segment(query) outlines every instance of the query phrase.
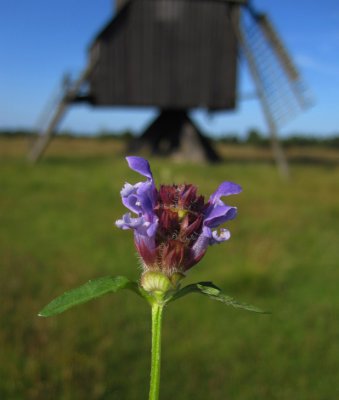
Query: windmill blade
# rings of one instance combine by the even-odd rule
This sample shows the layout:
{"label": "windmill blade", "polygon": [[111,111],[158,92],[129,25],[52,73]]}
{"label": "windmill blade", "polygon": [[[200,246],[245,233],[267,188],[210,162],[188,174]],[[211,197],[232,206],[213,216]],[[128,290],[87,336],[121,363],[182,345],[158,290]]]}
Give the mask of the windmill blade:
{"label": "windmill blade", "polygon": [[[273,112],[280,109],[275,107],[275,102],[270,101],[275,93],[277,89],[269,87],[275,82],[275,76],[267,70],[272,66],[269,64],[262,64],[255,49],[259,46],[261,42],[253,40],[255,36],[252,31],[247,25],[241,24],[239,25],[234,18],[233,23],[234,29],[245,57],[247,60],[249,69],[255,84],[258,98],[259,97],[263,112],[268,125],[272,148],[277,165],[281,176],[285,179],[289,179],[289,170],[287,160],[278,139],[278,133],[277,129],[278,123],[277,117]],[[263,78],[270,77],[268,81]]]}
{"label": "windmill blade", "polygon": [[278,56],[283,67],[291,80],[296,81],[301,77],[286,49],[273,26],[271,22],[268,18],[266,14],[258,14],[257,17],[257,21],[267,39],[275,50],[277,55]]}
{"label": "windmill blade", "polygon": [[270,43],[280,61],[281,65],[284,69],[286,74],[290,81],[290,83],[301,108],[304,109],[308,108],[311,104],[311,100],[307,97],[306,88],[304,84],[303,84],[301,76],[288,52],[286,48],[282,42],[273,26],[272,22],[269,19],[266,14],[260,14],[257,18],[258,23],[261,28],[263,33],[267,39]]}
{"label": "windmill blade", "polygon": [[262,90],[262,96],[264,97],[276,126],[282,126],[303,110],[310,106],[310,102],[307,96],[305,88],[300,75],[281,40],[275,30],[272,24],[266,15],[256,13],[249,7],[250,13],[243,13],[241,28],[243,39],[247,48],[247,52],[246,59],[250,56],[258,77]]}

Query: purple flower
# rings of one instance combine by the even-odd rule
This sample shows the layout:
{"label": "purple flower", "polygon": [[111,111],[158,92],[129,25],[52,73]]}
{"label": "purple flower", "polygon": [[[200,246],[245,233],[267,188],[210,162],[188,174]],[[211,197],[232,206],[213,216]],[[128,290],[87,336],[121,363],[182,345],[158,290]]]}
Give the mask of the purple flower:
{"label": "purple flower", "polygon": [[237,209],[227,205],[222,201],[221,197],[240,193],[242,189],[239,185],[231,182],[223,182],[205,204],[203,196],[197,194],[197,188],[192,184],[170,185],[161,185],[157,191],[148,161],[140,157],[131,156],[126,158],[130,168],[146,177],[146,181],[140,182],[133,185],[126,183],[121,191],[122,203],[131,211],[115,222],[120,229],[133,229],[135,245],[142,259],[144,271],[150,271],[161,272],[170,278],[175,273],[183,274],[200,260],[206,252],[208,246],[228,240],[231,232],[223,228],[217,229],[222,224],[236,217]]}

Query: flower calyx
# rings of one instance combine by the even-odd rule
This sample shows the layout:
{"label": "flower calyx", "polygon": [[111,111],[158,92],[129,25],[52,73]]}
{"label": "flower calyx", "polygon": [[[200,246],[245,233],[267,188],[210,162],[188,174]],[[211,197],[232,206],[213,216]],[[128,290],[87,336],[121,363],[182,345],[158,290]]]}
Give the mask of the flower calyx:
{"label": "flower calyx", "polygon": [[154,300],[159,303],[165,303],[173,296],[171,296],[179,287],[179,282],[184,278],[184,274],[177,273],[173,274],[170,278],[165,275],[161,272],[155,271],[147,271],[141,275],[140,285],[147,293],[151,295]]}

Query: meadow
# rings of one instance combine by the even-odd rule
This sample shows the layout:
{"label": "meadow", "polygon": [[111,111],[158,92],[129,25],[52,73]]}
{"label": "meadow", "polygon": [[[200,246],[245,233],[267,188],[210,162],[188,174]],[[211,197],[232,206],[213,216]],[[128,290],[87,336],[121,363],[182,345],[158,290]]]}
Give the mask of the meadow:
{"label": "meadow", "polygon": [[[267,151],[250,148],[226,147],[221,150],[226,161],[217,165],[189,165],[162,159],[150,159],[157,183],[190,182],[197,184],[201,193],[207,196],[224,180],[231,180],[244,186],[242,195],[227,197],[227,204],[238,206],[239,216],[228,224],[233,236],[226,244],[212,247],[199,265],[189,272],[186,283],[211,280],[237,299],[271,311],[272,315],[259,315],[233,309],[193,294],[169,305],[164,316],[161,400],[196,400],[334,400],[339,398],[338,382],[339,372],[339,152],[328,149],[290,149],[292,179],[287,183],[280,179]],[[123,291],[94,301],[49,319],[38,318],[37,312],[54,297],[93,278],[109,275],[122,275],[137,280],[140,273],[131,232],[118,230],[113,224],[123,213],[119,192],[125,181],[136,182],[140,177],[128,169],[122,154],[122,143],[115,140],[55,140],[43,160],[33,167],[25,162],[26,139],[0,139],[0,398],[6,400],[56,399],[61,400],[94,399],[142,400],[147,398],[150,360],[150,307],[132,293]]]}

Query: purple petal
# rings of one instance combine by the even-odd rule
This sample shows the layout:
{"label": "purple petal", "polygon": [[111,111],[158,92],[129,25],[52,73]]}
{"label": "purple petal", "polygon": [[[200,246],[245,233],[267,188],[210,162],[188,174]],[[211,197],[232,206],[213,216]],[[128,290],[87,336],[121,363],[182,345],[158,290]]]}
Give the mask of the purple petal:
{"label": "purple petal", "polygon": [[126,183],[121,191],[122,201],[127,208],[140,216],[143,215],[147,221],[152,222],[154,221],[156,217],[154,212],[154,208],[157,197],[157,193],[148,161],[143,158],[134,156],[131,156],[126,158],[130,168],[147,177],[147,181],[138,183],[133,185]]}
{"label": "purple petal", "polygon": [[152,222],[145,220],[144,215],[136,218],[132,218],[130,213],[126,213],[128,214],[123,215],[122,219],[117,220],[115,224],[119,228],[124,230],[129,229],[133,229],[137,233],[142,236],[155,237],[155,235],[158,223],[158,219],[154,219]]}
{"label": "purple petal", "polygon": [[122,219],[117,220],[116,223],[115,223],[118,228],[126,230],[127,229],[135,229],[143,225],[144,224],[144,220],[143,217],[133,218],[132,218],[130,213],[128,213],[123,215]]}
{"label": "purple petal", "polygon": [[138,184],[137,193],[138,200],[137,205],[138,205],[142,208],[143,212],[149,215],[154,215],[154,209],[156,201],[157,195],[157,194],[153,181],[146,181],[148,182],[143,182]]}
{"label": "purple petal", "polygon": [[130,195],[126,197],[122,197],[122,202],[125,207],[137,214],[141,214],[141,210],[140,203],[138,200],[138,199],[137,195],[133,194]]}
{"label": "purple petal", "polygon": [[220,199],[220,197],[227,196],[235,194],[239,194],[242,190],[241,186],[235,183],[231,182],[223,182],[218,188],[210,197],[209,202],[214,204],[218,202]]}
{"label": "purple petal", "polygon": [[198,259],[205,253],[210,241],[210,239],[204,232],[200,234],[200,235],[194,244],[192,248],[193,257],[196,259]]}
{"label": "purple petal", "polygon": [[208,226],[210,228],[214,228],[218,226],[227,221],[235,218],[237,214],[237,208],[235,207],[228,206],[222,203],[224,205],[218,205],[213,208],[210,208],[207,212],[207,214],[204,220],[204,226]]}
{"label": "purple petal", "polygon": [[128,156],[130,157],[126,157],[126,159],[130,168],[151,180],[153,179],[152,173],[150,167],[149,162],[145,159],[141,157],[133,156]]}
{"label": "purple petal", "polygon": [[220,243],[225,241],[229,239],[231,235],[230,234],[229,230],[222,228],[220,230],[220,234],[218,234],[218,232],[216,230],[212,232],[212,239],[210,242],[211,246],[212,245],[216,243]]}
{"label": "purple petal", "polygon": [[209,227],[203,227],[203,231],[198,238],[196,242],[193,246],[192,249],[194,257],[197,258],[204,254],[208,246],[211,245],[218,244],[225,241],[229,239],[231,235],[230,234],[229,230],[222,228],[220,230],[220,235],[216,230],[212,231]]}
{"label": "purple petal", "polygon": [[135,192],[135,186],[132,185],[128,183],[125,183],[125,184],[122,189],[120,193],[122,197],[126,197],[130,195],[131,193]]}
{"label": "purple petal", "polygon": [[148,238],[149,237],[155,237],[157,228],[158,226],[158,220],[156,217],[155,220],[151,223],[149,225],[146,230]]}
{"label": "purple petal", "polygon": [[152,214],[153,212],[154,203],[156,198],[156,194],[154,190],[154,185],[152,181],[147,181],[145,182],[139,182],[133,186],[128,183],[126,183],[121,191],[122,203],[130,210],[138,214]]}

